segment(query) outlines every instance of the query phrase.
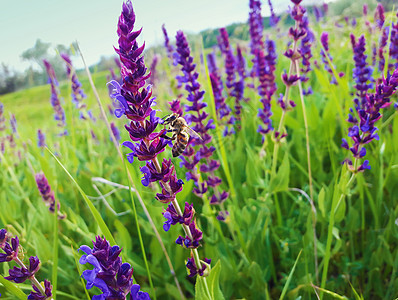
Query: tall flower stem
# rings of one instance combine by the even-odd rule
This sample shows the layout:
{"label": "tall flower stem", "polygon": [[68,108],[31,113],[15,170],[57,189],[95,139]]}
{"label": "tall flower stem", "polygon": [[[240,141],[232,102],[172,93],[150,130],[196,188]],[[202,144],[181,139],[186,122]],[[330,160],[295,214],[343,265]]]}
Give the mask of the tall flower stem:
{"label": "tall flower stem", "polygon": [[[131,175],[126,167],[128,178],[130,184],[133,188],[140,204],[145,214],[160,245],[165,256],[170,269],[170,271],[173,276],[181,297],[181,299],[186,299],[183,293],[177,277],[170,259],[166,249],[158,231],[145,205],[141,196],[137,190]],[[124,158],[117,141],[114,135],[113,135],[111,127],[104,109],[102,104],[97,90],[95,86],[90,72],[86,63],[83,55],[77,42],[77,49],[79,52],[81,57],[91,86],[100,109],[101,115],[105,123],[110,135],[112,141],[124,166]],[[147,268],[148,274],[148,279],[150,282],[152,290],[154,291],[154,289],[149,271]],[[141,247],[144,255],[145,262],[146,261],[145,250],[141,243]],[[139,227],[137,222],[137,230],[140,231]],[[156,300],[155,292],[153,294]]]}
{"label": "tall flower stem", "polygon": [[[313,200],[313,187],[311,167],[311,160],[309,140],[308,125],[307,115],[306,112],[304,100],[302,84],[301,80],[299,80],[298,83],[303,114],[304,123],[305,127],[306,141],[307,159],[308,173],[309,181],[310,197],[311,201],[310,202],[312,209],[313,234],[315,269],[316,280],[318,284],[318,262],[317,248],[316,225],[316,209]],[[298,59],[297,61],[296,59],[295,64],[297,74],[301,79]]]}
{"label": "tall flower stem", "polygon": [[[199,271],[202,267],[202,266],[197,248],[192,249],[192,250],[194,257],[195,263]],[[182,217],[183,213],[180,207],[176,198],[174,198],[171,202],[178,215]],[[189,226],[185,225],[186,224],[181,224],[184,232],[189,238],[189,239],[193,240],[193,237],[190,229]],[[202,276],[203,282],[207,292],[209,299],[212,299],[208,286],[207,282],[206,277]],[[156,156],[152,161],[158,172],[161,173],[161,168],[157,158]],[[168,182],[164,182],[164,188],[171,194],[173,193]]]}
{"label": "tall flower stem", "polygon": [[[324,258],[324,263],[322,275],[321,286],[322,290],[325,287],[328,269],[331,253],[331,246],[333,235],[333,229],[335,221],[335,214],[342,200],[343,201],[347,191],[353,182],[355,178],[356,173],[353,173],[347,183],[343,185],[342,189],[339,189],[342,180],[348,177],[351,172],[347,170],[344,175],[340,178],[340,182],[338,185],[336,182],[330,213],[328,231],[326,246]],[[323,291],[320,294],[320,299],[323,300]],[[357,163],[357,159],[354,160],[354,166],[356,167]],[[338,192],[340,191],[344,191],[340,194]]]}
{"label": "tall flower stem", "polygon": [[[30,281],[35,285],[43,296],[46,296],[45,290],[44,288],[36,278],[33,274],[30,278],[29,276]],[[17,257],[16,256],[13,260],[22,268],[27,269],[27,268],[21,260]],[[52,297],[47,300],[53,300],[54,298]]]}
{"label": "tall flower stem", "polygon": [[[271,171],[271,178],[274,178],[276,175],[276,171],[278,155],[279,148],[280,144],[280,140],[275,140],[273,152],[273,155]],[[278,225],[282,225],[282,217],[280,208],[279,203],[275,197],[275,205]],[[281,135],[283,129],[287,111],[288,110],[284,109],[283,108],[281,118],[278,127],[278,131]],[[290,89],[290,85],[287,85],[286,88],[283,101],[288,104],[288,100]],[[294,65],[293,60],[291,60],[288,75],[289,78],[292,74],[294,69]],[[293,52],[294,54],[297,50],[297,42],[298,41],[294,40],[293,48]],[[272,191],[270,189],[269,193],[270,195]],[[297,29],[297,25],[296,23],[296,27]]]}

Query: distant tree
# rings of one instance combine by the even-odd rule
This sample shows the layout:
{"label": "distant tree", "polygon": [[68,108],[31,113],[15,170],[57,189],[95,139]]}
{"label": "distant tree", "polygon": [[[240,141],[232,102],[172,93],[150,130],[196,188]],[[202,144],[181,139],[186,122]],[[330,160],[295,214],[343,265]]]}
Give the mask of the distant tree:
{"label": "distant tree", "polygon": [[16,87],[16,76],[15,72],[11,72],[10,68],[4,63],[1,64],[0,73],[0,94],[5,94],[10,92],[15,91]]}
{"label": "distant tree", "polygon": [[37,63],[41,70],[42,69],[44,68],[43,65],[42,60],[48,58],[48,51],[50,47],[51,43],[46,43],[42,41],[39,39],[37,39],[35,44],[33,47],[26,50],[21,54],[21,58],[24,60]]}

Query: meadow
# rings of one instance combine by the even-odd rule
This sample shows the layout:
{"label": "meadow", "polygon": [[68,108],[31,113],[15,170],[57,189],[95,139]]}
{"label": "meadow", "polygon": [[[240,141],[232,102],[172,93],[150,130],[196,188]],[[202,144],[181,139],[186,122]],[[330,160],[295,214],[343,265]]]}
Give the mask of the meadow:
{"label": "meadow", "polygon": [[[49,70],[50,84],[1,96],[0,119],[0,230],[0,245],[0,299],[26,299],[35,283],[47,281],[30,299],[210,299],[398,299],[398,99],[395,92],[398,86],[398,13],[384,11],[382,7],[366,8],[360,18],[328,18],[326,6],[305,11],[298,0],[292,1],[290,15],[272,16],[272,26],[262,23],[260,1],[250,0],[249,23],[250,41],[237,40],[220,29],[218,45],[205,49],[200,37],[186,39],[184,32],[170,33],[165,47],[141,51],[135,40],[132,2],[126,1],[115,38],[122,69],[115,65],[113,79],[109,72],[97,72],[77,77],[82,86],[76,86],[72,65],[70,79],[58,83]],[[173,113],[184,119],[202,138],[191,137],[184,154],[172,157],[172,147],[182,139],[169,140],[177,127],[164,122]],[[40,269],[11,272],[32,256],[40,259]],[[54,107],[65,109],[64,119],[54,120]],[[102,238],[122,249],[119,258],[112,256],[119,250],[103,243]],[[38,129],[45,134],[45,142],[38,145]],[[97,248],[107,251],[88,252],[97,238]],[[121,268],[121,262],[130,264],[134,271]],[[82,89],[87,97],[70,96]],[[12,248],[16,235],[19,239],[19,249]],[[37,178],[42,171],[47,180]],[[295,24],[289,29],[286,19]],[[147,87],[152,83],[152,97]],[[10,124],[11,114],[17,121]],[[139,34],[145,39],[145,28]],[[142,292],[133,289],[137,283]]]}

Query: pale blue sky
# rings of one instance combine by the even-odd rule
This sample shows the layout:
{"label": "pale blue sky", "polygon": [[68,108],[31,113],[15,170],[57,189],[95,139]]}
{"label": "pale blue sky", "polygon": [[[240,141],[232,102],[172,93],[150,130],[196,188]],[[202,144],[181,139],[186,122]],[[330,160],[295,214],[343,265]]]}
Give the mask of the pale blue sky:
{"label": "pale blue sky", "polygon": [[[108,56],[114,54],[113,45],[117,44],[116,26],[121,10],[122,0],[67,0],[30,0],[0,0],[1,7],[0,12],[0,62],[3,62],[20,71],[28,67],[30,63],[21,61],[20,56],[23,51],[33,46],[38,37],[45,42],[49,42],[54,46],[58,44],[68,45],[77,39],[89,65],[98,62],[102,54]],[[175,32],[180,29],[186,32],[198,32],[204,29],[221,27],[236,22],[245,22],[248,17],[248,0],[134,0],[133,4],[136,14],[136,24],[137,28],[144,26],[140,41],[145,40],[148,46],[164,42],[160,26],[164,23],[169,33],[170,38],[174,40]],[[285,10],[290,2],[289,0],[272,0],[277,11]],[[269,9],[266,0],[263,0],[263,16],[269,15]],[[80,62],[75,58],[74,65],[81,66]],[[308,0],[303,3],[315,2]]]}

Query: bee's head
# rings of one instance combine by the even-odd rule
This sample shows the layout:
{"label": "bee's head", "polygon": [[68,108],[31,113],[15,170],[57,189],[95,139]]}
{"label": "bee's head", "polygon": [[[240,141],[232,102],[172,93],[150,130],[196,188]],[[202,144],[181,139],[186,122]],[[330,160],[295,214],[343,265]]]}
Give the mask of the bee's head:
{"label": "bee's head", "polygon": [[176,120],[179,116],[177,113],[172,113],[174,114],[168,115],[162,118],[163,122],[161,122],[165,125],[169,124]]}

